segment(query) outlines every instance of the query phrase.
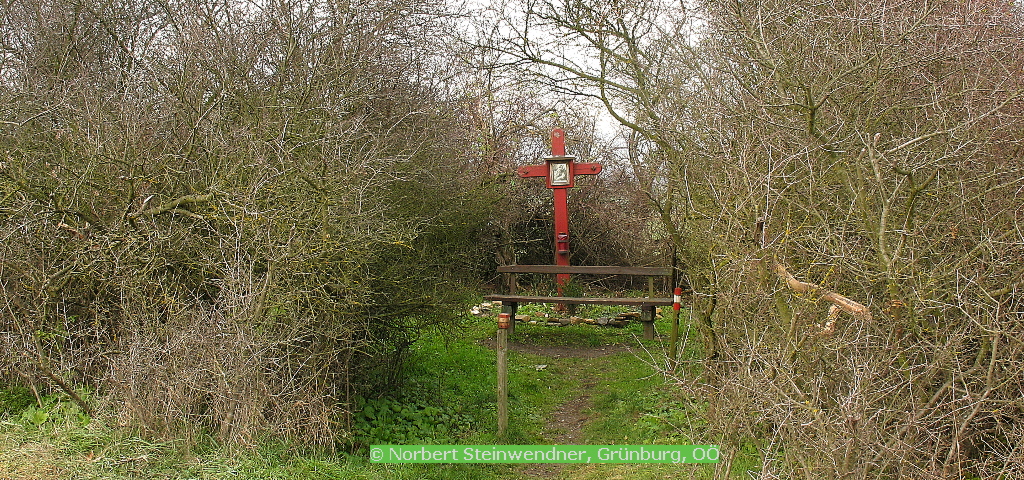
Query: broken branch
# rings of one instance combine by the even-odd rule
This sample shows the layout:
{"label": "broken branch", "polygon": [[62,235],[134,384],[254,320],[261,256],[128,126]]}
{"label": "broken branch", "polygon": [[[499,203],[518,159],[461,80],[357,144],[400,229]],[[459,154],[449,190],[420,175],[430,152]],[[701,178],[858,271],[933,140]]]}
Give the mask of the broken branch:
{"label": "broken branch", "polygon": [[775,268],[776,273],[781,277],[794,292],[802,294],[807,294],[816,295],[858,318],[869,321],[873,319],[869,308],[840,294],[825,289],[813,283],[805,282],[799,280],[789,273],[783,265],[776,263]]}
{"label": "broken branch", "polygon": [[[132,219],[142,216],[154,216],[169,212],[182,213],[186,210],[179,208],[184,205],[207,202],[213,199],[214,194],[206,194],[202,195],[186,195],[179,198],[149,209],[138,212],[130,215],[129,218]],[[189,216],[197,216],[191,212]]]}

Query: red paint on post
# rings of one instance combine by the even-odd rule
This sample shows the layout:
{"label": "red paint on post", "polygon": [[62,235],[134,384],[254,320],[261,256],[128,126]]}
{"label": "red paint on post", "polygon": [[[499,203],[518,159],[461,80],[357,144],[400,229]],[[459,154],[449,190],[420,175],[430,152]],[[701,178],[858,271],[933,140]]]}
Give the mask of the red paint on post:
{"label": "red paint on post", "polygon": [[[555,253],[555,265],[569,266],[569,233],[567,199],[567,188],[553,189],[554,199]],[[565,157],[565,146],[564,141],[565,131],[560,128],[556,128],[551,131],[552,157]],[[569,274],[556,274],[558,295],[563,296],[562,287],[571,279]],[[551,175],[548,178],[549,188],[551,187]],[[572,174],[570,169],[569,176],[571,186]]]}
{"label": "red paint on post", "polygon": [[[562,266],[570,266],[569,255],[569,231],[567,201],[567,189],[556,189],[553,191],[554,197],[554,205],[555,247],[555,264]],[[562,296],[561,286],[567,283],[570,278],[570,274],[557,274],[556,277],[559,288],[558,296]]]}
{"label": "red paint on post", "polygon": [[565,156],[565,146],[564,141],[565,131],[560,128],[556,128],[551,131],[552,156]]}

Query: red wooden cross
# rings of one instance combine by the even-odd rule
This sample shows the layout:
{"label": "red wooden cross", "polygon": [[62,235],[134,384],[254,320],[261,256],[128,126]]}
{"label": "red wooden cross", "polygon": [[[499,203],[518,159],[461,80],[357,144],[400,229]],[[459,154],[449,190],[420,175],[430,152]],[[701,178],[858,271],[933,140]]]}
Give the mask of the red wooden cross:
{"label": "red wooden cross", "polygon": [[[575,187],[575,175],[594,175],[601,172],[602,166],[596,163],[578,163],[574,161],[575,157],[565,155],[564,130],[557,128],[551,132],[552,156],[545,158],[545,164],[519,167],[518,172],[519,177],[546,177],[547,187],[553,190],[554,198],[555,244],[555,264],[569,266],[569,230],[567,200],[567,189]],[[558,274],[557,279],[559,295],[562,295],[561,288],[570,278],[570,274]]]}

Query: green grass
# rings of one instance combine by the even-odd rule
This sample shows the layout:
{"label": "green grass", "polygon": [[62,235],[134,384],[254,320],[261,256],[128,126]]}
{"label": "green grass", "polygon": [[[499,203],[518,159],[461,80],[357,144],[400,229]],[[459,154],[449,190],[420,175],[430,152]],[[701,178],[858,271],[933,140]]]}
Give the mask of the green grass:
{"label": "green grass", "polygon": [[[102,416],[90,419],[59,393],[43,397],[45,407],[39,408],[33,392],[15,388],[0,389],[0,480],[29,478],[180,479],[485,479],[528,478],[520,466],[476,464],[430,465],[375,465],[366,458],[365,447],[375,442],[455,444],[549,444],[545,427],[552,413],[565,403],[583,394],[587,396],[586,414],[589,419],[577,444],[677,444],[708,443],[700,438],[702,413],[707,402],[685,398],[651,365],[659,363],[664,341],[644,341],[638,321],[623,329],[581,325],[560,327],[519,324],[511,340],[533,345],[584,350],[612,346],[623,351],[592,358],[565,356],[560,358],[510,351],[510,424],[506,438],[496,438],[495,352],[481,343],[495,334],[495,319],[467,317],[460,332],[427,332],[415,345],[403,372],[408,380],[403,389],[384,397],[363,399],[363,405],[373,405],[374,412],[357,415],[357,439],[363,445],[352,454],[330,454],[269,438],[249,447],[225,447],[210,439],[162,442],[144,438]],[[565,465],[557,478],[574,480],[606,478],[650,479],[671,477],[712,478],[714,466],[676,465],[605,465]],[[618,312],[605,311],[582,311],[578,315],[610,315]],[[667,338],[666,321],[661,320],[658,329]]]}
{"label": "green grass", "polygon": [[0,389],[0,417],[15,414],[19,414],[29,408],[36,400],[34,395],[30,389],[19,386],[14,386]]}
{"label": "green grass", "polygon": [[690,428],[690,417],[700,413],[697,406],[679,396],[674,388],[664,383],[659,376],[652,377],[651,368],[642,363],[617,355],[603,358],[592,366],[594,377],[597,382],[592,397],[594,408],[600,415],[586,427],[587,436],[594,444],[616,444],[620,443],[643,444],[687,444],[700,442],[697,432]]}

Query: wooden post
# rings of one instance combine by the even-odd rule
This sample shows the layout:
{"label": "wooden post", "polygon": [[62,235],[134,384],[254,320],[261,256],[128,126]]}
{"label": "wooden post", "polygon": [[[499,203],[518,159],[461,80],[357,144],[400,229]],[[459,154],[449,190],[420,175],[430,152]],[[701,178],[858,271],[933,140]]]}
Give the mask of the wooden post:
{"label": "wooden post", "polygon": [[656,318],[656,306],[644,306],[642,309],[641,322],[643,323],[644,333],[644,340],[653,340],[655,337],[655,333],[654,322]]}
{"label": "wooden post", "polygon": [[674,304],[673,308],[672,319],[670,334],[669,369],[674,372],[678,363],[678,348],[679,326],[679,320],[680,310],[676,309]]}
{"label": "wooden post", "polygon": [[[502,304],[502,313],[509,313],[511,322],[509,328],[509,334],[513,334],[516,326],[517,304],[518,303],[512,302]],[[514,295],[517,293],[518,285],[518,277],[516,273],[510,273],[511,281],[509,285],[509,294]]]}
{"label": "wooden post", "polygon": [[498,425],[498,436],[503,438],[506,433],[508,425],[508,373],[507,364],[508,336],[514,327],[516,311],[518,306],[516,302],[508,302],[502,304],[502,316],[509,315],[509,324],[508,328],[498,328],[496,338],[497,370],[497,403]]}
{"label": "wooden post", "polygon": [[505,436],[508,424],[508,389],[507,366],[507,347],[508,329],[498,329],[497,334],[497,391],[498,437],[501,438]]}
{"label": "wooden post", "polygon": [[[641,321],[643,322],[644,330],[644,339],[649,340],[653,340],[655,337],[654,323],[656,318],[656,311],[657,307],[652,305],[652,306],[642,308],[642,312]],[[654,298],[654,293],[655,289],[653,277],[648,277],[648,298]]]}
{"label": "wooden post", "polygon": [[503,284],[505,285],[507,293],[512,295],[516,294],[517,290],[517,275],[514,273],[503,273]]}

